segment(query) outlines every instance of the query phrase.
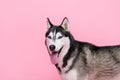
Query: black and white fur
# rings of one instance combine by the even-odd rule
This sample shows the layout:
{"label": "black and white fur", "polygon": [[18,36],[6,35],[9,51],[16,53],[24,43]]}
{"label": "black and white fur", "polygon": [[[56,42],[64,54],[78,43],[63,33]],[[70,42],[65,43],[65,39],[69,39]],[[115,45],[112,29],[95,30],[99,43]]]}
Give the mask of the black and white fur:
{"label": "black and white fur", "polygon": [[47,29],[45,42],[50,56],[57,55],[57,59],[54,64],[57,68],[61,76],[62,80],[120,80],[115,78],[115,77],[119,77],[120,67],[120,45],[112,46],[101,46],[101,47],[94,45],[90,43],[85,42],[81,42],[74,39],[70,32],[70,27],[68,19],[65,17],[60,25],[56,25],[58,26],[52,24],[48,18],[47,21]]}

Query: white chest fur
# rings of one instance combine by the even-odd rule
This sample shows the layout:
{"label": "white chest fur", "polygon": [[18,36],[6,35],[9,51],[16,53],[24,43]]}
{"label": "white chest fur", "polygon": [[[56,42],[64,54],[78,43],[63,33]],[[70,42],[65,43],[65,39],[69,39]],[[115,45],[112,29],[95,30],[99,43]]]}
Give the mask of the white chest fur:
{"label": "white chest fur", "polygon": [[71,70],[67,73],[62,73],[61,76],[62,80],[77,80],[77,71],[74,69]]}

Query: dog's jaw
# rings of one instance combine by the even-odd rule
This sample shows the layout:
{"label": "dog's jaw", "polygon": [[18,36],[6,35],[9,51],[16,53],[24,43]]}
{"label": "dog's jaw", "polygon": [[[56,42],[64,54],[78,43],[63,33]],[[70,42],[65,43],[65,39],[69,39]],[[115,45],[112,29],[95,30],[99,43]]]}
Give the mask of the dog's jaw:
{"label": "dog's jaw", "polygon": [[59,51],[55,52],[52,52],[52,54],[50,54],[52,64],[55,64],[53,65],[58,64],[58,60],[59,54],[60,54],[62,49],[64,48],[62,47]]}

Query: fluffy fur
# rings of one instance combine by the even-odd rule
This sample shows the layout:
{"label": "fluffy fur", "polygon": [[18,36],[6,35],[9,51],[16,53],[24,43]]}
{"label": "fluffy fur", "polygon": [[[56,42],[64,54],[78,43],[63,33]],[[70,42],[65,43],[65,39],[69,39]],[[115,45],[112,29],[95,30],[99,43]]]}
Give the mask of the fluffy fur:
{"label": "fluffy fur", "polygon": [[[56,64],[55,62],[54,64],[58,70],[63,80],[118,80],[113,78],[120,76],[119,75],[120,71],[120,45],[112,46],[97,46],[90,43],[78,41],[74,39],[72,35],[69,30],[70,30],[69,26],[69,22],[67,18],[64,18],[61,24],[57,26],[52,24],[48,18],[47,24],[48,22],[48,29],[46,33],[46,37],[45,42],[46,42],[46,46],[50,55],[53,58],[54,55],[57,55],[54,60],[56,60]],[[54,50],[50,50],[50,45],[54,45],[55,49]]]}

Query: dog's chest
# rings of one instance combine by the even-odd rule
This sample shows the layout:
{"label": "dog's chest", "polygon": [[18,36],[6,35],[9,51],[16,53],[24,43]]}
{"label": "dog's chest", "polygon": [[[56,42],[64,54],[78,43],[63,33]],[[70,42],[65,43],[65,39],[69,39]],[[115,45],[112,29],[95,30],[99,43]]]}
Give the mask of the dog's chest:
{"label": "dog's chest", "polygon": [[71,70],[67,73],[62,73],[61,76],[62,80],[77,80],[77,70],[73,69]]}

